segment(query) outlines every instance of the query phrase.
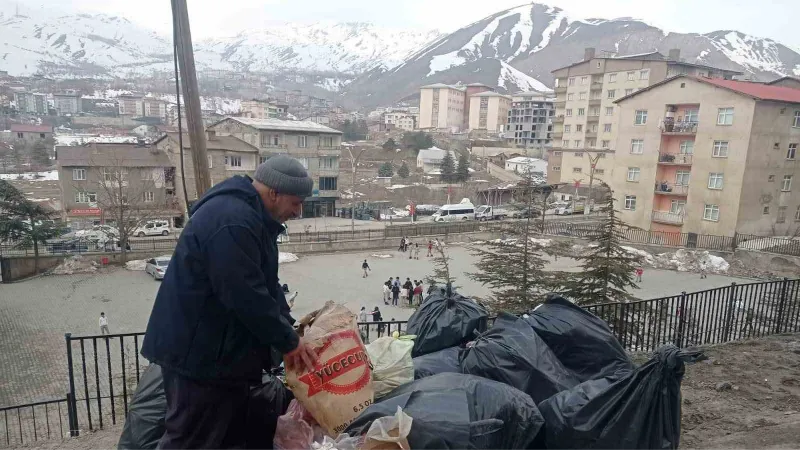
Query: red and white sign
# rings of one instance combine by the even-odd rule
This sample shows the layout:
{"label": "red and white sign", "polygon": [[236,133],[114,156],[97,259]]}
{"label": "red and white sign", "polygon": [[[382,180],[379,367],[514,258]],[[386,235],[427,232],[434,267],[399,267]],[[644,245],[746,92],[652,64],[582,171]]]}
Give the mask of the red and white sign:
{"label": "red and white sign", "polygon": [[[371,381],[371,373],[368,366],[368,355],[353,329],[333,334],[319,351],[319,361],[313,371],[299,377],[299,381],[308,385],[308,398],[312,397],[321,392],[327,392],[339,395],[347,395],[358,391]],[[343,345],[350,347],[346,351],[338,353],[330,351]],[[345,341],[334,345],[336,341]]]}
{"label": "red and white sign", "polygon": [[69,215],[76,216],[100,216],[103,211],[99,208],[86,208],[82,209],[74,209],[70,210]]}

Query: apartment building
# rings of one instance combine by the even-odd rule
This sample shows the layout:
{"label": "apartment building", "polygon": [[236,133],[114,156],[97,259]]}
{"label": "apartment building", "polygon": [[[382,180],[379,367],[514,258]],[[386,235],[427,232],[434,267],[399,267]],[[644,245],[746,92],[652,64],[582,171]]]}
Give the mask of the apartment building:
{"label": "apartment building", "polygon": [[144,108],[141,96],[125,95],[117,98],[117,100],[119,111],[119,115],[140,117],[144,115]]}
{"label": "apartment building", "polygon": [[159,118],[166,121],[167,113],[167,105],[165,101],[159,99],[153,98],[144,98],[142,101],[142,116],[146,117]]}
{"label": "apartment building", "polygon": [[[237,175],[252,175],[261,159],[258,148],[233,136],[217,136],[214,131],[206,131],[206,143],[208,163],[212,186],[224,180]],[[191,144],[188,134],[184,133],[182,139],[183,147],[184,175],[179,169],[176,173],[176,185],[179,192],[178,199],[184,208],[185,199],[182,192],[184,179],[186,184],[187,196],[190,202],[197,199],[196,180],[194,173],[194,165]],[[180,167],[181,156],[180,155],[179,136],[177,132],[168,132],[152,144],[157,148],[165,153],[174,167]]]}
{"label": "apartment building", "polygon": [[126,208],[126,217],[134,218],[163,219],[173,221],[182,221],[183,212],[175,195],[175,168],[165,153],[154,147],[135,144],[107,144],[94,143],[83,146],[57,146],[57,164],[63,206],[67,224],[73,229],[85,229],[103,223],[114,224],[120,207]]}
{"label": "apartment building", "polygon": [[43,115],[47,115],[49,109],[47,99],[45,94],[27,92],[23,91],[21,92],[14,92],[14,100],[18,112],[26,114]]}
{"label": "apartment building", "polygon": [[418,121],[419,115],[410,113],[403,111],[388,111],[383,113],[382,112],[383,123],[386,129],[396,128],[408,131],[416,130]]}
{"label": "apartment building", "polygon": [[420,105],[419,128],[433,130],[445,130],[456,132],[464,130],[467,126],[465,119],[469,106],[466,94],[466,87],[460,86],[454,86],[439,83],[420,87]]}
{"label": "apartment building", "polygon": [[767,234],[790,234],[800,226],[800,197],[797,193],[800,174],[800,89],[733,80],[702,78],[681,75],[664,80],[618,100],[619,124],[616,145],[615,169],[609,181],[624,221],[647,230],[663,232],[660,238],[669,239],[669,234],[678,232],[728,236],[738,233]]}
{"label": "apartment building", "polygon": [[[681,61],[679,49],[670,50],[667,57],[656,51],[637,55],[596,57],[594,48],[587,48],[583,61],[553,71],[556,81],[556,95],[552,153],[560,153],[564,160],[559,162],[560,171],[551,170],[549,179],[553,182],[572,182],[582,178],[588,179],[592,161],[596,160],[595,175],[605,176],[614,165],[608,157],[609,152],[613,154],[617,135],[618,113],[615,101],[670,77],[683,74],[703,77],[729,79],[742,73]],[[586,154],[601,154],[606,156],[589,158]],[[559,172],[564,178],[558,178]]]}
{"label": "apartment building", "polygon": [[509,111],[512,104],[512,97],[491,91],[485,91],[468,96],[469,104],[469,113],[468,128],[471,130],[482,130],[491,133],[499,133],[505,131]]}
{"label": "apartment building", "polygon": [[254,100],[242,101],[241,104],[241,113],[242,117],[249,118],[260,119],[284,117],[288,111],[288,105],[272,100],[264,100],[252,99]]}
{"label": "apartment building", "polygon": [[518,147],[533,147],[540,148],[551,147],[551,133],[553,129],[552,120],[555,116],[554,97],[537,92],[520,92],[513,95],[511,108],[508,112],[508,117],[505,136],[508,141]]}
{"label": "apartment building", "polygon": [[307,121],[291,121],[276,119],[259,119],[235,117],[228,117],[208,127],[207,131],[214,132],[217,137],[232,136],[258,148],[258,162],[264,161],[270,156],[276,154],[287,154],[299,160],[309,172],[314,181],[313,195],[304,201],[303,216],[308,217],[330,216],[334,214],[336,201],[339,197],[338,179],[340,174],[339,163],[341,152],[341,132],[323,125]]}
{"label": "apartment building", "polygon": [[77,91],[69,90],[64,92],[56,94],[53,94],[54,104],[54,108],[59,116],[72,115],[82,112],[82,103],[80,95]]}
{"label": "apartment building", "polygon": [[11,124],[10,129],[12,139],[21,140],[31,142],[36,142],[42,140],[52,139],[54,136],[53,126],[48,125]]}

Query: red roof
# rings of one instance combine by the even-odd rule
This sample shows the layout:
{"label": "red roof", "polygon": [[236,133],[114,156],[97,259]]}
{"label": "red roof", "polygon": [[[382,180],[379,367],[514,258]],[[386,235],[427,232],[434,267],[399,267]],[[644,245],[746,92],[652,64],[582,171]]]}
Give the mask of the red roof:
{"label": "red roof", "polygon": [[787,87],[770,85],[759,83],[711,78],[695,78],[702,82],[723,88],[762,100],[795,103],[800,103],[800,90]]}
{"label": "red roof", "polygon": [[19,132],[42,133],[52,133],[53,131],[52,126],[38,125],[16,124],[11,124],[11,132]]}

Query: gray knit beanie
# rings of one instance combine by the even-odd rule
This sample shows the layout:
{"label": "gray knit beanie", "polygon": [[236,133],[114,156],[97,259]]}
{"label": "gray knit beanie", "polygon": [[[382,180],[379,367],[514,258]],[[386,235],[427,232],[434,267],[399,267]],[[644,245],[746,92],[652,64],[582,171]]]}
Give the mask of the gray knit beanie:
{"label": "gray knit beanie", "polygon": [[279,193],[293,195],[300,197],[307,197],[312,194],[313,180],[309,177],[307,172],[300,162],[295,159],[285,155],[276,155],[271,157],[257,167],[253,178]]}

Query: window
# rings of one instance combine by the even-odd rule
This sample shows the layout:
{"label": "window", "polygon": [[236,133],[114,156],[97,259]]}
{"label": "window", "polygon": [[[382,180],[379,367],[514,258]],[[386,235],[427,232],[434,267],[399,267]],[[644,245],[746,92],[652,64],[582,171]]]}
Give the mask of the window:
{"label": "window", "polygon": [[625,202],[624,209],[629,210],[635,210],[636,208],[636,196],[630,195],[626,195],[625,198]]}
{"label": "window", "polygon": [[579,100],[586,100],[586,92],[580,92],[579,95]]}
{"label": "window", "polygon": [[563,140],[562,143],[562,148],[569,148],[569,140]]}
{"label": "window", "polygon": [[319,190],[336,190],[338,189],[337,185],[338,177],[319,177]]}
{"label": "window", "polygon": [[606,107],[605,110],[605,115],[608,116],[612,116],[613,114],[614,108],[612,107]]}
{"label": "window", "polygon": [[784,223],[786,220],[786,213],[787,207],[785,206],[780,206],[778,209],[777,217],[776,219],[776,223]]}
{"label": "window", "polygon": [[231,167],[241,167],[242,165],[242,157],[240,156],[236,156],[232,155],[230,156],[226,155],[225,158],[225,162],[226,166]]}
{"label": "window", "polygon": [[607,93],[607,98],[610,99],[614,99],[615,97],[615,90],[608,90]]}
{"label": "window", "polygon": [[152,191],[145,191],[147,192],[143,192],[143,201],[146,202],[154,202],[154,192]]}
{"label": "window", "polygon": [[308,169],[308,158],[304,157],[299,157],[301,158],[296,158],[301,164],[305,169]]}
{"label": "window", "polygon": [[643,152],[644,145],[644,141],[641,139],[632,139],[631,142],[631,153],[634,154],[642,154]]}
{"label": "window", "polygon": [[319,161],[319,169],[339,169],[339,157],[321,157]]}
{"label": "window", "polygon": [[572,109],[566,109],[565,112],[566,117],[571,117],[572,115]]}
{"label": "window", "polygon": [[680,171],[680,170],[676,172],[676,182],[675,180],[676,185],[684,186],[688,186],[690,179],[690,172],[688,171]]}
{"label": "window", "polygon": [[208,164],[208,168],[210,169],[213,168],[213,159],[211,155],[207,155]]}
{"label": "window", "polygon": [[670,213],[675,214],[684,214],[685,210],[686,202],[685,200],[676,200],[672,199],[670,203]]}
{"label": "window", "polygon": [[595,169],[594,172],[594,174],[600,175],[604,174],[604,169]]}
{"label": "window", "polygon": [[680,146],[679,153],[689,155],[693,154],[694,145],[694,141],[681,141]]}
{"label": "window", "polygon": [[582,168],[578,167],[573,167],[573,173],[580,173],[582,172]]}
{"label": "window", "polygon": [[261,133],[260,136],[260,145],[263,147],[265,147],[269,145],[269,135],[266,133]]}
{"label": "window", "polygon": [[718,111],[717,125],[732,125],[733,120],[734,108],[719,108]]}
{"label": "window", "polygon": [[684,115],[684,120],[685,122],[694,123],[698,123],[698,121],[699,113],[697,109],[693,109],[689,110],[685,110]]}
{"label": "window", "polygon": [[575,78],[573,77],[574,78],[569,78],[568,81],[568,86],[574,86],[575,82]]}
{"label": "window", "polygon": [[73,169],[73,180],[78,181],[82,180],[86,180],[86,169]]}
{"label": "window", "polygon": [[334,138],[330,136],[325,136],[320,138],[320,147],[325,148],[332,148],[334,145]]}
{"label": "window", "polygon": [[625,91],[624,95],[626,96],[630,95],[635,91],[631,88],[627,89],[625,89]]}
{"label": "window", "polygon": [[583,125],[581,124],[577,124],[576,127],[576,132],[582,132],[583,130]]}
{"label": "window", "polygon": [[574,155],[576,158],[582,158],[584,154],[582,153],[584,152],[575,152]]}
{"label": "window", "polygon": [[570,133],[571,131],[571,125],[567,124],[565,124],[564,127],[564,133]]}
{"label": "window", "polygon": [[17,138],[19,139],[23,139],[24,137],[24,133],[20,132],[17,133]]}
{"label": "window", "polygon": [[783,181],[781,191],[783,192],[787,192],[791,191],[791,187],[793,175],[786,175],[783,177]]}
{"label": "window", "polygon": [[562,156],[562,152],[560,151],[554,151],[553,154],[553,156]]}
{"label": "window", "polygon": [[648,80],[649,78],[649,69],[644,69],[646,70],[640,70],[639,75],[639,79],[642,80]]}
{"label": "window", "polygon": [[567,101],[571,101],[574,100],[574,95],[573,93],[569,93],[567,96]]}
{"label": "window", "polygon": [[608,78],[609,83],[613,83],[616,82],[617,75],[616,73],[612,73],[610,74],[609,75],[609,80]]}
{"label": "window", "polygon": [[608,140],[602,140],[601,143],[601,147],[604,148],[609,148],[610,146],[610,141]]}
{"label": "window", "polygon": [[306,148],[308,143],[308,137],[305,135],[299,135],[298,138],[298,147],[302,148]]}
{"label": "window", "polygon": [[582,78],[581,76],[580,84],[582,85],[586,85],[588,81],[588,77],[587,76],[583,76]]}
{"label": "window", "polygon": [[607,123],[605,124],[604,125],[604,132],[611,132],[612,130],[612,124],[608,123]]}
{"label": "window", "polygon": [[560,172],[561,169],[560,166],[553,166],[551,171]]}
{"label": "window", "polygon": [[636,167],[629,167],[627,173],[627,181],[630,182],[638,182],[640,179],[640,168]]}
{"label": "window", "polygon": [[798,206],[795,215],[795,221],[796,221],[800,222],[800,206]]}
{"label": "window", "polygon": [[259,155],[259,164],[261,164],[265,162],[270,157],[261,155],[260,157]]}
{"label": "window", "polygon": [[580,140],[575,140],[574,143],[574,147],[577,148],[581,148],[582,146],[582,141]]}
{"label": "window", "polygon": [[634,124],[637,125],[645,125],[647,121],[647,110],[636,110],[635,115],[635,120]]}
{"label": "window", "polygon": [[723,158],[728,156],[729,146],[729,141],[714,141],[713,146],[712,157],[718,157]]}
{"label": "window", "polygon": [[635,78],[635,72],[627,72],[627,80],[629,81],[633,81]]}
{"label": "window", "polygon": [[703,218],[704,220],[713,221],[719,221],[719,206],[714,204],[706,204],[704,207]]}
{"label": "window", "polygon": [[710,173],[708,181],[708,189],[714,189],[718,190],[723,188],[723,173]]}
{"label": "window", "polygon": [[584,116],[585,114],[585,108],[578,108],[577,116]]}
{"label": "window", "polygon": [[76,192],[75,197],[75,203],[96,203],[96,193],[92,192]]}
{"label": "window", "polygon": [[796,143],[791,143],[793,144],[789,144],[788,151],[787,149],[786,159],[793,160],[796,158],[796,153],[798,144]]}
{"label": "window", "polygon": [[595,147],[596,145],[596,139],[587,139],[586,146],[589,147]]}
{"label": "window", "polygon": [[762,213],[763,215],[767,215],[770,213],[770,209],[769,205],[764,205],[762,208]]}

